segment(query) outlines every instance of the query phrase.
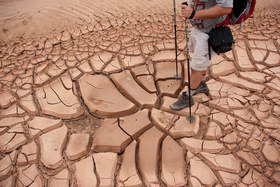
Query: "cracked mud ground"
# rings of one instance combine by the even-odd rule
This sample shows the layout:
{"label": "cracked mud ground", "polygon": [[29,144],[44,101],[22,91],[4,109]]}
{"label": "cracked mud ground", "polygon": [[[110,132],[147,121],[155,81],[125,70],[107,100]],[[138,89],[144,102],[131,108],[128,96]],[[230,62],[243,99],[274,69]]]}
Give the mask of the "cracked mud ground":
{"label": "cracked mud ground", "polygon": [[[196,104],[192,107],[194,114],[198,116],[196,123],[188,124],[186,120],[188,109],[178,112],[170,110],[169,106],[184,88],[184,80],[175,78],[174,34],[170,7],[163,5],[154,9],[148,8],[139,12],[126,11],[96,16],[94,22],[67,29],[47,37],[18,37],[8,42],[1,40],[0,47],[0,187],[7,187],[114,187],[157,187],[206,186],[275,187],[280,186],[280,44],[280,8],[258,9],[241,29],[237,26],[232,27],[236,41],[233,51],[213,57],[212,64],[207,76],[207,83],[210,89],[210,96],[202,94],[195,96]],[[178,21],[179,63],[179,74],[185,75],[185,42],[184,25],[182,21]]]}

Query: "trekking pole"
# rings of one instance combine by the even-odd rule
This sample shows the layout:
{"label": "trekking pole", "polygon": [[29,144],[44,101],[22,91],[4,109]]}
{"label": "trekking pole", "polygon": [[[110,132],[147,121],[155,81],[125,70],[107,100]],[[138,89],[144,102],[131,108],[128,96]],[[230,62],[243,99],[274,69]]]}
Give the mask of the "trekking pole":
{"label": "trekking pole", "polygon": [[[188,76],[188,91],[189,99],[189,103],[191,103],[191,80],[190,63],[190,58],[188,44],[189,39],[188,35],[188,31],[187,18],[185,20],[185,29],[186,45],[186,54],[187,60]],[[194,121],[196,117],[192,116],[191,107],[190,105],[189,110],[189,117],[188,115],[187,120],[192,121]],[[188,3],[186,2],[181,3],[188,6]]]}
{"label": "trekking pole", "polygon": [[173,16],[174,27],[175,37],[175,53],[176,69],[176,73],[175,77],[177,78],[181,78],[180,77],[178,74],[178,56],[177,52],[178,52],[177,35],[177,29],[176,14],[176,5],[175,0],[173,0],[174,13]]}

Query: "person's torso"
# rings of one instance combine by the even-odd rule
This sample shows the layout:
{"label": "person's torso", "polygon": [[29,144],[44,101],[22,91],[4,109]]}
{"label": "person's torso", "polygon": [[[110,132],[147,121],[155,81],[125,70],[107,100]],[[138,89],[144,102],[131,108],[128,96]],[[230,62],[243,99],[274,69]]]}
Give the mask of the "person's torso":
{"label": "person's torso", "polygon": [[[191,20],[192,25],[197,28],[206,33],[207,33],[218,23],[224,19],[224,17],[218,17],[220,18],[208,19],[203,19],[205,20],[199,19],[195,19]],[[190,5],[197,11],[204,9],[206,9],[214,6],[217,4],[216,1],[217,0],[190,0]]]}

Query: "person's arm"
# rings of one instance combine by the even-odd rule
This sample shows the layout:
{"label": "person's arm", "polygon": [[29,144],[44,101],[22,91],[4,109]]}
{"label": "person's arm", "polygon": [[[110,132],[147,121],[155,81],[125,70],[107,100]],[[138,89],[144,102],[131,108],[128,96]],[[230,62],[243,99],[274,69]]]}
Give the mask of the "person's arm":
{"label": "person's arm", "polygon": [[232,9],[232,8],[217,6],[213,6],[213,7],[206,9],[200,10],[195,13],[194,19],[210,19],[215,18],[226,15],[231,13]]}
{"label": "person's arm", "polygon": [[[233,8],[226,7],[222,7],[217,5],[210,8],[197,11],[196,12],[193,18],[194,19],[210,19],[215,18],[226,15],[231,13],[232,9]],[[190,6],[182,5],[181,13],[183,17],[189,18],[191,15],[193,11],[193,8]]]}

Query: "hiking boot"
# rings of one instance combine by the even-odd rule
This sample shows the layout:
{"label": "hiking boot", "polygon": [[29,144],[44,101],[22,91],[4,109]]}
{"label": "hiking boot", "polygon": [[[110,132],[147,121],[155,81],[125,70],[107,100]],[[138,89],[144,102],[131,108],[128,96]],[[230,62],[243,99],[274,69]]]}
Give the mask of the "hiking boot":
{"label": "hiking boot", "polygon": [[189,96],[186,92],[183,92],[179,97],[177,101],[174,103],[170,105],[170,108],[173,110],[181,110],[187,107],[190,107],[194,105],[194,101],[191,95],[190,97],[191,97],[189,101]]}
{"label": "hiking boot", "polygon": [[209,95],[209,89],[205,81],[201,81],[201,82],[198,87],[199,88],[193,89],[190,90],[190,95],[193,96],[200,93],[206,93],[204,94]]}

